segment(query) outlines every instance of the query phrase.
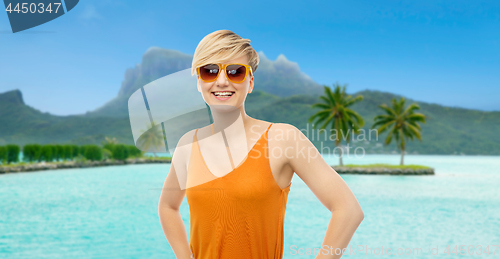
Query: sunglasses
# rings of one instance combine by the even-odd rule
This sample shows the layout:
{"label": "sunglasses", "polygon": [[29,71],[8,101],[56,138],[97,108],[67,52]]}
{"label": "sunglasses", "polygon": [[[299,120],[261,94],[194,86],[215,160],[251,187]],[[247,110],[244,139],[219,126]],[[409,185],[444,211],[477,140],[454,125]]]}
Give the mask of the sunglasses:
{"label": "sunglasses", "polygon": [[251,67],[248,65],[234,63],[232,64],[209,64],[202,66],[198,67],[197,70],[199,76],[202,81],[207,82],[211,82],[215,81],[218,77],[221,71],[225,71],[226,76],[228,80],[234,83],[242,83],[246,78],[249,71],[251,76],[253,75]]}

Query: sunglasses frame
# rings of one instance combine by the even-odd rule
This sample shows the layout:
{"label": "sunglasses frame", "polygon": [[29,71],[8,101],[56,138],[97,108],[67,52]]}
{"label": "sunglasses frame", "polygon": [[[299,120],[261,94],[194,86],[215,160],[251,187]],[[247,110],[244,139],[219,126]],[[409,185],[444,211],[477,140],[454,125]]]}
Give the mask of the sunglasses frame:
{"label": "sunglasses frame", "polygon": [[[224,73],[227,79],[228,80],[233,83],[240,83],[246,80],[246,78],[249,72],[250,72],[250,75],[253,76],[253,72],[251,66],[249,65],[242,64],[238,63],[224,64],[215,64],[213,65],[218,65],[219,69],[217,76],[212,80],[205,80],[201,78],[200,71],[201,67],[213,64],[212,62],[211,64],[207,64],[197,67],[197,72],[200,79],[204,82],[208,83],[216,81],[220,75],[221,71],[224,71]],[[231,65],[240,65],[246,67],[246,72],[244,77],[242,81],[236,82],[230,79],[227,74],[226,68]]]}

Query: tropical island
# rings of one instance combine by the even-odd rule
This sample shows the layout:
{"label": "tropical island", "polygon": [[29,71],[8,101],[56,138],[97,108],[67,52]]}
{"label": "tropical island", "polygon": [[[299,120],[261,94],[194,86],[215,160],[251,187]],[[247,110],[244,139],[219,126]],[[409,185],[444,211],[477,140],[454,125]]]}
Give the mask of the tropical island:
{"label": "tropical island", "polygon": [[357,165],[349,164],[342,166],[331,166],[335,171],[340,174],[374,174],[378,175],[382,174],[387,175],[434,175],[434,168],[429,167],[420,165],[402,165],[377,164]]}
{"label": "tropical island", "polygon": [[319,97],[320,102],[313,104],[311,108],[319,108],[321,109],[309,118],[308,122],[314,122],[313,127],[318,129],[318,124],[322,124],[319,130],[325,130],[329,125],[330,137],[334,135],[334,142],[340,153],[338,166],[332,166],[337,173],[342,174],[378,174],[401,175],[434,175],[434,169],[430,167],[419,165],[404,165],[404,156],[407,142],[415,138],[422,141],[421,134],[421,128],[418,122],[426,123],[426,118],[425,114],[414,112],[420,108],[418,104],[412,103],[406,107],[406,101],[404,97],[399,100],[393,98],[391,107],[384,103],[378,106],[384,112],[374,117],[374,123],[370,129],[376,129],[377,134],[387,131],[390,132],[385,139],[384,144],[389,145],[394,139],[401,154],[400,165],[377,164],[361,165],[343,165],[343,158],[344,148],[342,148],[342,139],[348,144],[352,135],[365,133],[362,127],[366,124],[364,118],[349,107],[363,100],[363,96],[359,95],[354,97],[345,93],[346,85],[341,86],[337,83],[334,87],[333,92],[331,88],[324,86],[324,95]]}

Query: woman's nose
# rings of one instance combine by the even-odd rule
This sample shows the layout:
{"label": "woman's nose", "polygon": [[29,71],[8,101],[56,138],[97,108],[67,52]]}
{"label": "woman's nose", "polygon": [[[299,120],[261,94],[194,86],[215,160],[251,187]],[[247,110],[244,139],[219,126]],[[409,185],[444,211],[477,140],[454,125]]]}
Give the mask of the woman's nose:
{"label": "woman's nose", "polygon": [[223,85],[227,85],[228,83],[227,75],[226,74],[225,70],[221,70],[219,75],[217,79],[217,82],[219,86]]}

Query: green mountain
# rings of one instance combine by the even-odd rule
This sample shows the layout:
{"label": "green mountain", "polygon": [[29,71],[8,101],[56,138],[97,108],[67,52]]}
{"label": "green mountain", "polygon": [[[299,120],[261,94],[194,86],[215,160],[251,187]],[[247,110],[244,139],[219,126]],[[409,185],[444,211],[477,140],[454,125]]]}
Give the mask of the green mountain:
{"label": "green mountain", "polygon": [[[54,143],[99,144],[103,141],[105,136],[116,137],[121,143],[134,144],[128,117],[117,118],[113,117],[81,116],[57,116],[41,112],[25,104],[19,89],[0,94],[0,145],[11,143],[22,145],[29,143]],[[427,116],[427,123],[422,125],[422,142],[418,141],[409,142],[407,146],[407,153],[430,154],[461,154],[500,155],[500,140],[497,136],[500,131],[500,112],[489,112],[445,106],[417,101],[406,98],[408,103],[417,102],[421,108],[420,112]],[[307,125],[307,119],[317,111],[310,108],[312,104],[318,101],[318,95],[308,95],[304,94],[281,97],[257,90],[248,95],[246,102],[247,112],[250,116],[267,121],[289,123],[302,130],[320,150],[325,147],[333,148],[333,142],[323,137],[319,141],[316,133],[313,138],[311,125]],[[373,118],[382,111],[377,106],[383,103],[390,104],[390,100],[401,96],[379,91],[365,90],[351,95],[363,95],[364,100],[352,107],[365,118],[366,140],[351,142],[350,147],[362,147],[368,153],[386,153],[397,152],[394,144],[385,148],[382,144],[385,138],[385,134],[378,136],[378,141],[375,134],[368,136],[369,127],[373,124]],[[323,153],[329,152],[326,148]]]}
{"label": "green mountain", "polygon": [[131,143],[132,136],[130,124],[128,118],[114,118],[104,117],[88,118],[73,115],[69,116],[57,116],[47,113],[43,113],[38,110],[26,105],[23,100],[22,94],[18,89],[0,94],[0,145],[12,143],[20,145],[31,143],[38,143],[42,144],[51,143],[70,143],[79,144],[96,143],[100,144],[104,139],[105,136],[114,136],[118,139],[123,142]]}

